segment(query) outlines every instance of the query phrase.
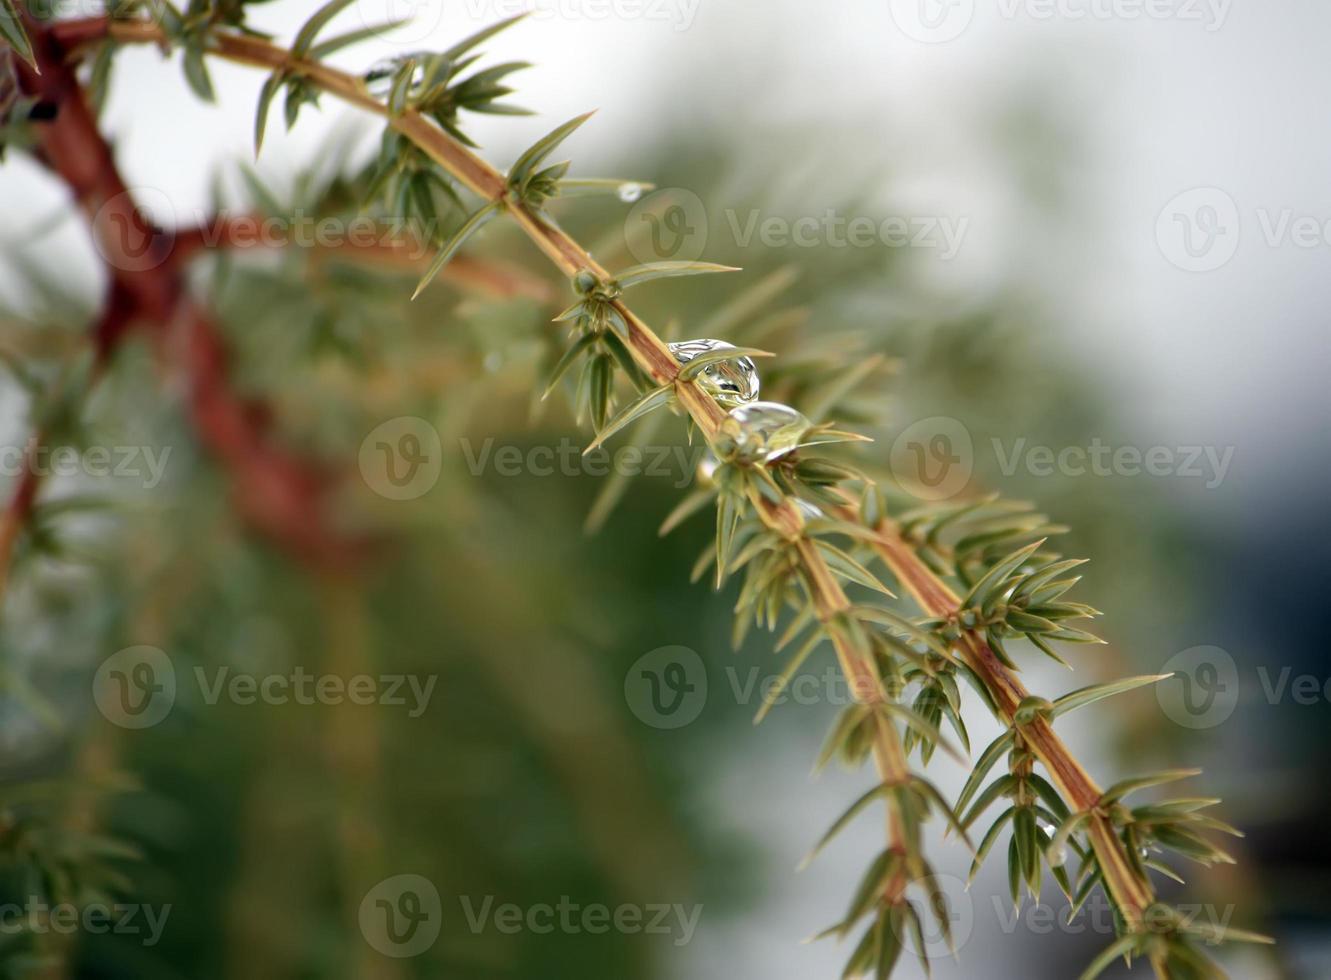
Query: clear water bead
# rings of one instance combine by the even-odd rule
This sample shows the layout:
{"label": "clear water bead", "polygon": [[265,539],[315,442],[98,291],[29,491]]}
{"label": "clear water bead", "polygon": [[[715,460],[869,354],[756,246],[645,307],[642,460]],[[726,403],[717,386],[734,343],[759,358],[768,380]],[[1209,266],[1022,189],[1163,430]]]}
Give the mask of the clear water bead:
{"label": "clear water bead", "polygon": [[770,462],[794,450],[812,426],[810,420],[796,410],[782,403],[758,401],[733,407],[721,425],[721,432],[733,441],[737,458],[751,462]]}
{"label": "clear water bead", "polygon": [[391,91],[394,77],[404,64],[414,58],[416,65],[412,75],[411,88],[419,85],[424,76],[424,61],[432,55],[427,51],[417,51],[378,60],[362,75],[362,79],[370,95],[376,98],[386,98]]}
{"label": "clear water bead", "polygon": [[625,203],[633,203],[640,199],[643,189],[641,184],[632,182],[620,184],[617,192],[620,200]]}
{"label": "clear water bead", "polygon": [[[713,363],[705,367],[697,379],[703,388],[717,400],[725,405],[736,405],[754,402],[758,397],[760,385],[758,373],[752,359],[748,357],[739,357]],[[715,339],[696,339],[669,344],[669,349],[680,364],[686,364],[699,355],[721,349],[733,349],[734,345]]]}

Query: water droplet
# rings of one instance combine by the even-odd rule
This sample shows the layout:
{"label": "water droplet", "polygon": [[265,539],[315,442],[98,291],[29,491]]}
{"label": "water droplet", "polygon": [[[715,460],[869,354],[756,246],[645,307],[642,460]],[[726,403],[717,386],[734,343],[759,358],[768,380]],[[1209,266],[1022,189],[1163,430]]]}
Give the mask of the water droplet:
{"label": "water droplet", "polygon": [[731,408],[728,418],[722,422],[721,431],[733,440],[737,457],[748,462],[770,462],[794,450],[813,424],[798,411],[782,403],[757,401]]}
{"label": "water droplet", "polygon": [[796,504],[806,519],[819,519],[825,517],[824,512],[816,505],[802,499],[797,499]]}
{"label": "water droplet", "polygon": [[[728,406],[754,402],[758,397],[760,385],[758,373],[752,359],[748,357],[738,357],[732,359],[716,362],[705,367],[697,379],[702,387],[718,401]],[[723,341],[711,339],[697,339],[669,344],[669,349],[679,363],[685,364],[701,354],[720,349],[733,349],[733,345]]]}
{"label": "water droplet", "polygon": [[620,185],[618,189],[618,196],[621,201],[625,203],[633,203],[640,199],[643,189],[641,184],[634,182],[628,182]]}
{"label": "water droplet", "polygon": [[1069,856],[1068,847],[1061,845],[1052,849],[1048,853],[1047,858],[1051,867],[1061,867],[1066,864]]}
{"label": "water droplet", "polygon": [[429,51],[417,51],[378,60],[363,74],[362,79],[370,95],[376,98],[386,98],[391,91],[394,77],[403,65],[411,58],[417,63],[412,75],[411,87],[416,87],[423,80],[425,59],[432,57]]}

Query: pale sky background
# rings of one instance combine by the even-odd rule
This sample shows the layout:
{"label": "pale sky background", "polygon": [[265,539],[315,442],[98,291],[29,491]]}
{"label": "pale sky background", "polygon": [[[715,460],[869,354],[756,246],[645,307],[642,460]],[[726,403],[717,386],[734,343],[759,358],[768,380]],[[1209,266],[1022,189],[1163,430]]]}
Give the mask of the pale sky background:
{"label": "pale sky background", "polygon": [[[569,144],[584,173],[596,172],[598,158],[652,131],[654,112],[667,103],[676,117],[707,116],[707,90],[761,92],[745,121],[789,127],[805,120],[845,133],[828,156],[855,155],[893,175],[886,199],[923,213],[967,216],[970,230],[958,260],[934,271],[937,288],[960,306],[1013,279],[1038,286],[1095,365],[1112,374],[1142,443],[1237,445],[1229,492],[1201,500],[1217,520],[1238,514],[1326,455],[1331,245],[1331,146],[1326,96],[1331,89],[1331,5],[1318,0],[803,0],[542,0],[537,17],[485,45],[492,60],[535,59],[539,66],[520,76],[521,102],[541,113],[533,119],[479,118],[471,130],[500,165],[554,124],[594,106],[601,111]],[[809,830],[833,819],[859,782],[834,776],[816,793],[787,765],[792,755],[814,757],[814,743],[761,753],[740,742],[713,797],[698,801],[714,821],[731,821],[782,857],[768,902],[733,924],[706,927],[678,959],[677,976],[828,976],[838,971],[847,951],[828,943],[794,948],[790,944],[841,906],[880,829],[868,818],[799,879],[786,875],[809,842]],[[259,73],[222,64],[213,68],[221,105],[201,107],[154,50],[135,50],[122,57],[108,116],[125,174],[185,215],[204,208],[213,165],[248,154]],[[1070,179],[1079,199],[1073,215],[1032,215],[993,161],[988,125],[1008,94],[1033,89],[1070,124],[1085,151]],[[1225,235],[1238,235],[1233,258],[1215,271],[1187,272],[1169,261],[1178,249],[1157,235],[1158,217],[1175,196],[1197,187],[1220,188],[1238,212],[1217,214]],[[524,5],[481,0],[419,0],[417,25],[337,56],[338,64],[361,68],[383,54],[449,43]],[[19,160],[0,169],[0,204],[9,219],[0,236],[5,251],[63,203],[63,191]],[[306,112],[288,137],[275,111],[260,167],[279,175],[308,158],[340,114]],[[286,39],[315,5],[285,1],[255,8],[255,20]],[[919,2],[952,27],[971,18],[954,40],[930,44],[907,35]],[[1306,245],[1267,240],[1264,225],[1279,226],[1283,214],[1316,220],[1317,238]],[[349,28],[410,7],[365,1],[337,22]],[[41,246],[92,256],[81,229],[69,224]],[[805,738],[776,724],[766,733],[774,743]],[[1020,976],[989,959],[985,980]],[[1174,12],[1170,17],[1127,16],[1146,7]],[[938,976],[981,975],[942,964]],[[945,794],[958,788],[954,774],[940,778]]]}
{"label": "pale sky background", "polygon": [[[1081,331],[1102,366],[1127,378],[1126,401],[1146,432],[1187,443],[1228,443],[1250,435],[1256,453],[1292,448],[1291,415],[1325,419],[1320,380],[1331,352],[1323,312],[1331,245],[1331,149],[1324,109],[1331,65],[1317,39],[1331,30],[1331,9],[1317,0],[1151,0],[1174,17],[1129,17],[1145,0],[846,0],[815,4],[796,0],[363,0],[336,23],[350,27],[413,11],[417,19],[385,40],[341,52],[339,63],[360,68],[381,55],[446,43],[525,6],[538,14],[485,46],[494,59],[535,59],[537,66],[519,77],[522,101],[541,114],[527,119],[479,118],[471,125],[489,154],[503,163],[550,125],[594,106],[601,112],[569,145],[590,174],[599,155],[651,130],[655,110],[666,102],[677,115],[706,117],[703,90],[762,92],[745,121],[790,127],[802,120],[845,124],[831,157],[852,153],[892,171],[888,197],[905,209],[969,220],[959,260],[937,269],[941,282],[968,295],[1015,278],[1062,287],[1067,330]],[[242,156],[250,144],[258,72],[221,64],[214,68],[221,104],[203,107],[177,82],[179,69],[143,48],[123,55],[108,117],[127,176],[187,216],[204,207],[213,164]],[[1084,172],[1071,175],[1082,201],[1065,222],[1031,217],[1020,196],[993,167],[987,126],[1006,96],[1033,87],[1087,140]],[[1157,216],[1176,195],[1195,187],[1220,187],[1237,203],[1240,228],[1237,253],[1218,271],[1186,272],[1169,263],[1156,240]],[[340,114],[308,112],[290,136],[273,120],[260,169],[277,174],[308,158]],[[0,188],[7,214],[40,218],[59,208],[62,191],[22,162],[7,165]],[[902,33],[917,2],[951,20],[972,13],[965,30],[948,43],[923,44]],[[287,38],[314,5],[287,1],[256,8],[256,20]],[[1284,212],[1320,225],[1311,247],[1267,240],[1265,224],[1278,227]],[[28,226],[20,216],[0,236],[9,243]],[[65,248],[87,248],[70,226],[60,239]]]}

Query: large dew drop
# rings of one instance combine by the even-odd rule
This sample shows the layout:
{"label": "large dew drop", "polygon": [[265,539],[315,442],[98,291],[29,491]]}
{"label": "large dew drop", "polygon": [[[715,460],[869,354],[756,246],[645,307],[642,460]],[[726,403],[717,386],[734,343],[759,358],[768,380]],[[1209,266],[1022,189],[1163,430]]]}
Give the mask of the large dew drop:
{"label": "large dew drop", "polygon": [[[758,373],[752,359],[745,356],[713,363],[705,367],[697,379],[702,387],[716,400],[728,406],[754,402],[758,397],[760,385]],[[669,344],[669,349],[679,363],[685,364],[699,355],[720,349],[733,348],[733,344],[713,339],[696,339]]]}
{"label": "large dew drop", "polygon": [[759,401],[733,407],[721,425],[721,433],[732,440],[736,457],[747,462],[770,462],[795,450],[813,424],[797,410],[781,403]]}
{"label": "large dew drop", "polygon": [[618,198],[625,203],[634,203],[641,197],[643,189],[641,184],[634,182],[628,182],[620,185],[617,190]]}

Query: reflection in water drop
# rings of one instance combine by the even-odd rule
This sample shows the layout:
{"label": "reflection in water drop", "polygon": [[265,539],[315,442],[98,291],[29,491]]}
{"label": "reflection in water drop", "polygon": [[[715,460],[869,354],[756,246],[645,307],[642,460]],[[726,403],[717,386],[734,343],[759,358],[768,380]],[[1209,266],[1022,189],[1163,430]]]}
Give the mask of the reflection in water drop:
{"label": "reflection in water drop", "polygon": [[416,66],[413,71],[410,87],[415,88],[423,80],[425,60],[431,56],[429,51],[417,51],[378,60],[363,74],[362,79],[370,95],[376,98],[386,98],[391,91],[394,76],[408,60],[415,60]]}
{"label": "reflection in water drop", "polygon": [[[752,359],[748,357],[737,357],[733,359],[713,363],[704,368],[698,378],[700,385],[717,400],[727,406],[752,402],[758,398],[760,384],[758,373]],[[669,349],[679,363],[685,364],[701,354],[720,349],[733,349],[733,345],[723,341],[711,339],[697,339],[669,344]]]}
{"label": "reflection in water drop", "polygon": [[732,408],[726,420],[722,422],[721,432],[733,440],[736,456],[742,460],[770,462],[794,450],[813,424],[797,410],[778,402],[753,402]]}
{"label": "reflection in water drop", "polygon": [[643,189],[641,184],[634,182],[629,182],[620,185],[618,189],[618,196],[621,201],[625,203],[632,203],[637,201],[641,197]]}

